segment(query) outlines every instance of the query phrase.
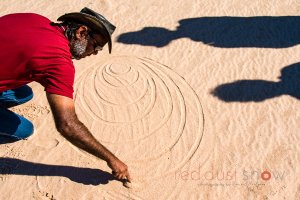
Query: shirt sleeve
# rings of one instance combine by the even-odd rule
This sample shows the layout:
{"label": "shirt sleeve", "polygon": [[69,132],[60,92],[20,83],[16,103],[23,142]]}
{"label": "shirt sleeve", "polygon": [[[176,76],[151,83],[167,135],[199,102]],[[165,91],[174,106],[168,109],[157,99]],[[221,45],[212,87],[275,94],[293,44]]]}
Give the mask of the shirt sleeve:
{"label": "shirt sleeve", "polygon": [[56,94],[68,97],[72,99],[73,99],[73,95],[74,89],[73,89],[75,73],[75,69],[72,61],[71,58],[69,59],[62,57],[58,58],[47,58],[46,60],[42,59],[35,59],[35,64],[39,67],[34,70],[33,77],[34,80],[44,86],[46,92],[53,94]]}
{"label": "shirt sleeve", "polygon": [[73,95],[74,89],[73,90],[75,72],[73,64],[60,64],[62,65],[52,67],[48,70],[45,76],[45,81],[44,83],[45,91],[49,93],[56,94],[68,97],[72,99],[73,99]]}

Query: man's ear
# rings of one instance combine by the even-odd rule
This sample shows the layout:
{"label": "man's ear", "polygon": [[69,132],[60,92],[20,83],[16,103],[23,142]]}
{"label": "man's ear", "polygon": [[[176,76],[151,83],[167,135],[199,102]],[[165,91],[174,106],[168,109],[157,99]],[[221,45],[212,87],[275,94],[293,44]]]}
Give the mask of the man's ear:
{"label": "man's ear", "polygon": [[80,26],[76,31],[76,39],[80,40],[86,38],[87,34],[88,34],[88,30],[87,26]]}

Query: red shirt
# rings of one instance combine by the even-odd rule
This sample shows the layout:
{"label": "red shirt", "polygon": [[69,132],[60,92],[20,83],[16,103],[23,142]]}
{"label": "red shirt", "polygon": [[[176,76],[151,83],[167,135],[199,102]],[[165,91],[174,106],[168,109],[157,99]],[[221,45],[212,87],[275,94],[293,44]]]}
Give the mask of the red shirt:
{"label": "red shirt", "polygon": [[0,92],[16,88],[34,81],[38,82],[45,87],[45,91],[51,93],[73,98],[73,88],[75,71],[69,46],[68,47],[69,42],[59,27],[50,25],[50,20],[40,15],[28,13],[12,14],[0,17],[0,28],[1,26],[0,36]]}

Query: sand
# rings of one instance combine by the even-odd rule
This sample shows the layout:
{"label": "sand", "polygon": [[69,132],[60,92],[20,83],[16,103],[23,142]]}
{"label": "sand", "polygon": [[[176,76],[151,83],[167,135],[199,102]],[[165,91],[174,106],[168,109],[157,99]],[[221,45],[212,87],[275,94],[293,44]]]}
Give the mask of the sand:
{"label": "sand", "polygon": [[64,13],[78,11],[85,6],[99,11],[117,26],[113,39],[113,52],[110,56],[106,50],[95,56],[74,63],[76,67],[75,96],[76,111],[80,119],[100,141],[129,166],[133,181],[124,188],[123,182],[114,179],[106,163],[74,147],[56,131],[51,112],[42,87],[36,83],[30,83],[35,95],[33,101],[11,109],[29,119],[35,124],[35,133],[27,140],[0,145],[0,199],[6,200],[31,199],[163,199],[189,199],[193,200],[220,199],[300,199],[299,109],[300,105],[300,45],[300,2],[295,0],[276,1],[272,0],[234,0],[230,1],[214,0],[209,1],[199,0],[180,1],[170,0],[129,1],[81,0],[52,1],[24,0],[15,1],[1,0],[0,5],[1,15],[17,12],[35,12],[54,20]]}

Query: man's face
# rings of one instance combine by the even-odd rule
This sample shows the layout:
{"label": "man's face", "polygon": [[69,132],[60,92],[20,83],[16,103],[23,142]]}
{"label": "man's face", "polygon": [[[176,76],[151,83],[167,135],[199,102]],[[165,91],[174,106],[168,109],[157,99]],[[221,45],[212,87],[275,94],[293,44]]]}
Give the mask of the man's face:
{"label": "man's face", "polygon": [[107,42],[107,41],[102,35],[90,32],[86,29],[80,30],[80,27],[78,31],[80,33],[75,35],[77,36],[73,38],[72,38],[70,42],[70,47],[71,53],[73,57],[74,58],[78,60],[84,58],[93,54],[96,55],[102,48]]}

